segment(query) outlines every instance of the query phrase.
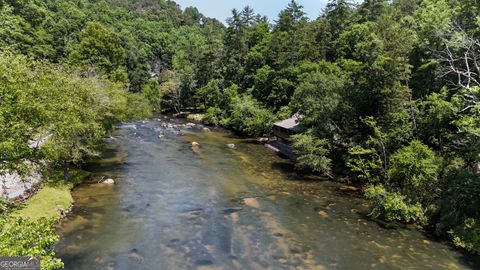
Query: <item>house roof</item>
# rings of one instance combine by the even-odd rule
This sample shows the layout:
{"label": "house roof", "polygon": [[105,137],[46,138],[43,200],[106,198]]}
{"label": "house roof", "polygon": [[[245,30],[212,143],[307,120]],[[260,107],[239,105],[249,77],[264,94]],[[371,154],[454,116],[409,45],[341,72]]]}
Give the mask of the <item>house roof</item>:
{"label": "house roof", "polygon": [[290,118],[274,123],[274,126],[277,126],[286,129],[291,130],[295,132],[299,132],[301,131],[300,124],[300,115],[297,113]]}

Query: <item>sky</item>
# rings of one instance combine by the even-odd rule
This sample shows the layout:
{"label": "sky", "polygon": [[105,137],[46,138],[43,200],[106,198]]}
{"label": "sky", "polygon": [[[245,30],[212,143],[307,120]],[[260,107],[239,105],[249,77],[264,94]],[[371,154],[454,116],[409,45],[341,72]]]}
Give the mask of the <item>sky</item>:
{"label": "sky", "polygon": [[[216,18],[223,22],[231,15],[231,10],[235,8],[240,10],[247,5],[253,8],[255,12],[268,17],[272,22],[277,19],[279,12],[287,6],[290,0],[176,0],[174,1],[184,8],[190,6],[197,7],[201,13],[208,17]],[[297,0],[298,3],[304,6],[304,10],[311,19],[317,18],[329,0]]]}

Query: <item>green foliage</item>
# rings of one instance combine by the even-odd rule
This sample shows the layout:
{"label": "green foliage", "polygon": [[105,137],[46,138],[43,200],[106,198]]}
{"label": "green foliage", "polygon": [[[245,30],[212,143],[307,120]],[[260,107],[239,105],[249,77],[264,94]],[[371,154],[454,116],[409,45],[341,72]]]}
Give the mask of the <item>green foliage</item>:
{"label": "green foliage", "polygon": [[[342,77],[342,75],[338,70],[331,73],[326,73],[327,69],[322,72],[315,72],[305,75],[305,79],[298,86],[293,96],[293,106],[300,111],[303,116],[302,123],[308,126],[321,126],[325,129],[330,129],[329,125],[333,126],[336,119],[335,116],[342,112],[342,98],[345,85],[345,81]],[[326,63],[327,67],[334,70],[338,68],[330,64]]]}
{"label": "green foliage", "polygon": [[199,99],[201,100],[206,108],[211,108],[219,106],[225,106],[225,98],[222,89],[221,80],[215,79],[216,80],[211,80],[208,84],[199,89],[197,94]]}
{"label": "green foliage", "polygon": [[216,107],[209,107],[205,113],[205,115],[203,121],[205,124],[210,125],[219,125],[222,118],[222,110]]}
{"label": "green foliage", "polygon": [[[118,69],[123,67],[125,63],[126,57],[124,49],[121,46],[119,36],[114,32],[106,28],[101,24],[97,22],[88,22],[80,34],[80,43],[76,46],[74,48],[69,57],[70,62],[74,65],[78,65],[87,68],[94,68],[105,74],[109,74],[113,72],[119,72]],[[113,77],[116,74],[112,74]],[[116,76],[118,80],[118,75]]]}
{"label": "green foliage", "polygon": [[460,158],[455,158],[451,160],[446,168],[446,182],[442,187],[442,192],[439,201],[439,209],[435,216],[434,222],[437,233],[442,235],[447,232],[456,245],[477,253],[479,252],[478,240],[478,221],[480,218],[480,187],[480,175],[467,166],[465,161]]}
{"label": "green foliage", "polygon": [[454,135],[451,130],[452,122],[454,119],[456,111],[455,105],[448,100],[447,90],[445,88],[439,93],[433,93],[427,96],[424,100],[420,100],[418,105],[419,109],[419,115],[418,119],[421,130],[420,134],[425,141],[429,141],[431,144],[441,148],[450,143]]}
{"label": "green foliage", "polygon": [[[143,98],[129,94],[119,85],[106,80],[80,77],[73,72],[42,62],[29,61],[27,58],[6,53],[2,53],[0,59],[0,76],[4,82],[0,87],[1,95],[7,97],[2,103],[0,110],[0,145],[1,153],[0,160],[7,161],[6,166],[22,165],[25,160],[36,161],[42,160],[54,165],[82,162],[85,158],[96,154],[100,147],[104,135],[113,128],[113,123],[132,117],[140,117],[146,114],[149,109],[141,104],[146,104]],[[41,146],[29,147],[28,140],[37,140]]]}
{"label": "green foliage", "polygon": [[469,251],[473,252],[480,253],[480,226],[479,221],[472,218],[467,218],[464,222],[463,226],[458,226],[449,232],[453,237],[453,243],[457,246],[461,247]]}
{"label": "green foliage", "polygon": [[274,117],[272,113],[266,109],[262,108],[260,104],[248,95],[242,95],[244,96],[235,97],[230,100],[230,106],[228,119],[224,119],[224,124],[251,136],[262,136],[269,133],[273,124]]}
{"label": "green foliage", "polygon": [[371,214],[374,218],[382,217],[389,221],[398,221],[410,223],[415,222],[421,224],[426,224],[427,218],[423,209],[419,203],[413,203],[405,196],[397,192],[389,192],[380,184],[378,185],[370,185],[365,190],[365,196],[371,204],[372,211]]}
{"label": "green foliage", "polygon": [[416,202],[427,203],[431,203],[438,194],[439,192],[438,185],[439,181],[438,177],[441,162],[430,148],[419,141],[414,140],[407,146],[397,151],[390,156],[390,164],[388,172],[390,184],[400,188],[403,194],[406,194]]}
{"label": "green foliage", "polygon": [[54,244],[58,241],[58,237],[52,229],[52,225],[53,221],[45,219],[41,219],[36,221],[31,221],[18,217],[0,216],[0,237],[3,241],[0,241],[0,256],[37,256],[41,258],[41,269],[46,270],[57,269],[63,267],[63,263],[57,258],[55,258],[54,248]]}
{"label": "green foliage", "polygon": [[[363,184],[375,184],[367,194],[379,215],[391,220],[426,223],[444,236],[449,231],[459,246],[478,251],[476,239],[480,207],[477,175],[473,169],[480,161],[480,137],[479,76],[477,68],[480,6],[476,0],[457,1],[439,0],[366,0],[356,6],[345,0],[331,0],[317,19],[308,20],[301,5],[292,0],[274,21],[257,14],[249,7],[233,11],[225,26],[217,20],[205,17],[194,8],[181,9],[172,1],[144,1],[140,4],[129,0],[93,1],[80,0],[44,1],[0,0],[0,49],[12,51],[0,54],[0,167],[25,171],[26,161],[46,160],[48,165],[68,167],[98,153],[104,135],[120,120],[148,116],[151,107],[158,111],[205,110],[205,123],[225,126],[247,135],[269,135],[273,122],[300,112],[305,132],[295,137],[294,143],[299,154],[298,166],[322,173],[346,175]],[[42,147],[29,147],[28,141],[41,142]],[[81,73],[71,69],[68,64],[74,65]],[[138,93],[128,95],[126,88]]]}
{"label": "green foliage", "polygon": [[329,175],[331,168],[331,160],[329,157],[328,143],[326,140],[317,138],[310,134],[302,134],[298,135],[293,135],[293,147],[297,156],[297,162],[296,164],[298,168],[305,169],[305,168],[310,169],[315,172]]}
{"label": "green foliage", "polygon": [[360,146],[354,146],[348,150],[347,162],[346,164],[353,176],[355,180],[361,183],[377,183],[381,181],[382,172],[383,164],[382,160],[380,156],[374,148],[368,148],[366,149]]}
{"label": "green foliage", "polygon": [[0,196],[0,216],[2,216],[9,213],[13,208],[14,210],[15,205],[9,198],[2,196]]}
{"label": "green foliage", "polygon": [[142,85],[141,92],[145,98],[146,98],[156,111],[160,111],[161,109],[162,98],[162,94],[160,91],[160,86],[157,79],[150,79],[149,81]]}

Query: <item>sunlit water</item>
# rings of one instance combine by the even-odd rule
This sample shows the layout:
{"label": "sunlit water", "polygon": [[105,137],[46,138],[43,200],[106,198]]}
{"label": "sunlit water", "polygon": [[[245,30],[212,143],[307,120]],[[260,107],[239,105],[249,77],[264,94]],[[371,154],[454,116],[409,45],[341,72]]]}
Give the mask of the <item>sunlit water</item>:
{"label": "sunlit water", "polygon": [[[100,160],[90,165],[88,169],[94,173],[93,180],[78,187],[74,190],[75,206],[72,214],[58,226],[61,239],[56,251],[65,263],[65,269],[331,269],[479,269],[479,258],[465,255],[444,244],[427,239],[425,235],[413,228],[402,228],[385,226],[367,218],[368,209],[359,195],[341,191],[338,184],[320,179],[304,179],[293,172],[291,163],[255,141],[235,137],[222,132],[209,132],[198,126],[188,127],[165,119],[121,125],[109,143],[109,148]],[[103,177],[111,177],[117,181],[113,187],[96,183]],[[191,148],[192,140],[201,143],[200,148]],[[234,142],[236,150],[226,146]]]}

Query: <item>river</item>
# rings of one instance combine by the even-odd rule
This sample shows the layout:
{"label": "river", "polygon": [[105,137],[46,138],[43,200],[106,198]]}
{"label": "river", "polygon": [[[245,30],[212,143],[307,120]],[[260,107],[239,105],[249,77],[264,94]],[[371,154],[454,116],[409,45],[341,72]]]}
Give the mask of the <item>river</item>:
{"label": "river", "polygon": [[[74,190],[75,206],[71,214],[59,224],[57,230],[62,238],[56,247],[58,256],[64,261],[66,269],[322,269],[480,269],[479,257],[467,256],[445,244],[428,238],[421,232],[412,227],[390,226],[367,218],[368,208],[363,199],[356,193],[341,191],[340,184],[318,178],[303,177],[295,173],[290,162],[278,156],[271,150],[251,139],[239,138],[226,132],[208,131],[199,126],[190,127],[171,119],[162,119],[122,124],[109,141],[107,149],[100,159],[88,165],[87,169],[93,173],[92,181],[84,183]],[[112,186],[97,183],[104,177],[112,177],[117,183]],[[200,147],[192,147],[192,141],[200,142]],[[236,145],[235,150],[226,146],[232,143]]]}

